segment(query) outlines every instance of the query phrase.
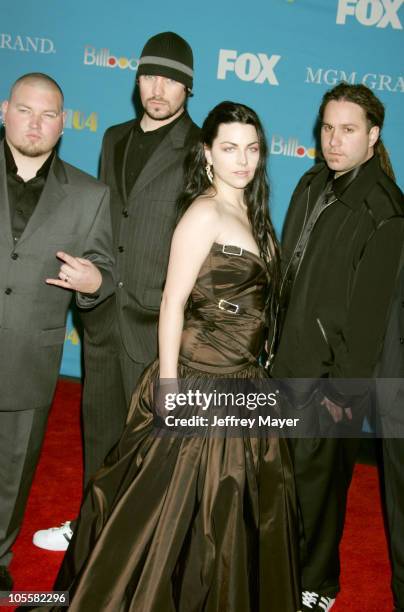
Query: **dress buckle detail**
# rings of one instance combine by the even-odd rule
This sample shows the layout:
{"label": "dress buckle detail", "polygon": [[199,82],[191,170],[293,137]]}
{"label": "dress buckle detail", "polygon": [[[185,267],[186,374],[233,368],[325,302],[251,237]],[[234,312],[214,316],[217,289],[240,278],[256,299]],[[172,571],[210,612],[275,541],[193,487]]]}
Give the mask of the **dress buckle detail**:
{"label": "dress buckle detail", "polygon": [[220,299],[218,306],[219,309],[233,314],[238,314],[239,310],[239,305],[230,302],[224,299]]}

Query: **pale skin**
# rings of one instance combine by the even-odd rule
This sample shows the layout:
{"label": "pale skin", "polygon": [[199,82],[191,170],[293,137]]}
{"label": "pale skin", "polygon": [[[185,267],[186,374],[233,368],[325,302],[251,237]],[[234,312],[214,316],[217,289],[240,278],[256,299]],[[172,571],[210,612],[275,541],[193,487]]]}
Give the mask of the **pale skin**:
{"label": "pale skin", "polygon": [[166,77],[151,75],[141,75],[139,78],[139,90],[144,113],[140,122],[141,127],[144,132],[152,131],[170,123],[183,113],[186,99],[186,88],[182,83]]}
{"label": "pale skin", "polygon": [[321,144],[324,157],[329,168],[335,171],[335,179],[365,162],[374,155],[374,146],[378,140],[380,131],[378,126],[373,126],[369,129],[364,110],[357,104],[344,100],[332,100],[325,106],[321,129]]}
{"label": "pale skin", "polygon": [[253,237],[244,200],[244,189],[253,178],[259,158],[258,136],[255,127],[238,123],[220,124],[217,136],[210,149],[205,147],[206,160],[213,164],[214,182],[214,189],[196,199],[181,219],[173,235],[166,283],[161,303],[159,323],[159,343],[160,379],[177,379],[178,358],[184,319],[184,309],[201,268],[214,243],[237,245],[258,255],[258,247]]}
{"label": "pale skin", "polygon": [[[51,82],[38,78],[31,77],[21,82],[13,88],[9,100],[2,103],[2,110],[5,129],[5,136],[16,164],[18,175],[26,182],[33,178],[44,163],[48,159],[62,134],[65,121],[65,114],[63,110],[63,100],[59,91]],[[63,261],[59,271],[59,279],[46,279],[47,283],[67,289],[90,294],[95,293],[101,285],[102,279],[101,273],[93,263],[86,259],[78,258],[63,252],[57,252],[55,256]]]}
{"label": "pale skin", "polygon": [[90,260],[70,255],[59,250],[55,256],[63,262],[60,267],[58,279],[47,278],[45,283],[67,289],[73,290],[87,294],[93,294],[97,292],[101,285],[102,281],[102,276],[99,270]]}

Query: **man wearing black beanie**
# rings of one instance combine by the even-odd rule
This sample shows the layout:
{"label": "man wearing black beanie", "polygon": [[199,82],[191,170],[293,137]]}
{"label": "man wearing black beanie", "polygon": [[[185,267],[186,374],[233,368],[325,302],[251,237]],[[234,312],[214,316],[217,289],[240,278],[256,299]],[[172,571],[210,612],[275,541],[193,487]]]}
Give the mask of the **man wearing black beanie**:
{"label": "man wearing black beanie", "polygon": [[[183,187],[183,163],[186,155],[199,133],[199,129],[191,120],[185,108],[193,85],[193,53],[188,43],[176,33],[164,32],[151,37],[143,47],[137,72],[137,80],[143,111],[142,117],[108,128],[105,134],[102,147],[100,179],[111,189],[111,213],[116,264],[116,294],[96,308],[83,315],[85,375],[83,398],[84,458],[84,484],[102,464],[104,457],[119,438],[123,429],[132,392],[143,369],[157,356],[157,326],[161,297],[167,269],[171,239],[177,216],[176,200]],[[39,531],[34,534],[34,545],[50,550],[65,550],[72,534],[72,525],[68,522],[59,527]]]}

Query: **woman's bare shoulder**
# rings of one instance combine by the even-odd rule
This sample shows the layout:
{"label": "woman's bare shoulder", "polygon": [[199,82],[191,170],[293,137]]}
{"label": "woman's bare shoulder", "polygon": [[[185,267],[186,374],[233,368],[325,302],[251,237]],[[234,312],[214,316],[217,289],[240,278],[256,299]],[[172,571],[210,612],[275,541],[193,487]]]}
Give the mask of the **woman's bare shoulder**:
{"label": "woman's bare shoulder", "polygon": [[214,196],[211,196],[202,194],[195,199],[187,210],[184,216],[188,218],[188,220],[198,220],[202,222],[218,222],[220,215],[220,205]]}

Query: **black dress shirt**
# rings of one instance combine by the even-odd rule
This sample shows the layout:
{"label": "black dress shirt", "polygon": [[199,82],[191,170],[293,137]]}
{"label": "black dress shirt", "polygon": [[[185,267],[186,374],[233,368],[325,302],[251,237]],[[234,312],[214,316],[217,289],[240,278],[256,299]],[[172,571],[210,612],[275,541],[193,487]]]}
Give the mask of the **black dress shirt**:
{"label": "black dress shirt", "polygon": [[36,207],[47,179],[50,167],[54,157],[54,152],[52,152],[33,178],[25,182],[18,174],[18,169],[11,151],[5,139],[4,141],[8,195],[10,210],[11,225],[14,242],[18,241],[24,231],[26,226]]}
{"label": "black dress shirt", "polygon": [[146,163],[168,133],[183,116],[182,112],[175,120],[161,127],[151,131],[144,132],[140,125],[140,120],[136,120],[130,139],[126,161],[125,176],[126,193],[128,196]]}

